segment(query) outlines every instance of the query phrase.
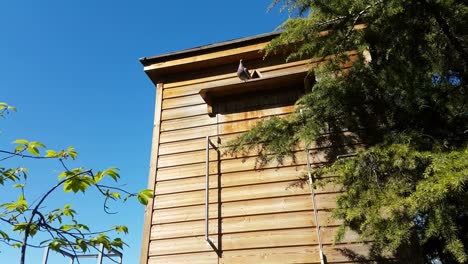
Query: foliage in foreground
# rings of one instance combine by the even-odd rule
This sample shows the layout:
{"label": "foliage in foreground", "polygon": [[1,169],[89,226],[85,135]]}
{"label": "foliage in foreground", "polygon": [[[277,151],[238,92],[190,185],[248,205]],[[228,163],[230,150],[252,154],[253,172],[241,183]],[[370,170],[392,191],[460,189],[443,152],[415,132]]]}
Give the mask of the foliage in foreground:
{"label": "foliage in foreground", "polygon": [[[138,193],[132,193],[116,185],[119,179],[118,168],[112,167],[105,170],[95,172],[91,169],[86,169],[82,167],[74,168],[68,168],[66,162],[70,159],[74,160],[78,155],[73,147],[58,151],[47,148],[42,142],[19,139],[13,142],[16,146],[13,150],[0,149],[0,187],[3,193],[10,193],[15,191],[19,193],[16,200],[0,204],[0,242],[13,247],[21,248],[20,263],[24,264],[28,247],[40,248],[48,246],[52,250],[59,251],[64,249],[73,255],[83,252],[87,252],[91,248],[98,249],[101,243],[107,251],[113,248],[123,248],[124,244],[123,240],[115,235],[119,233],[128,233],[128,228],[123,225],[115,225],[106,230],[92,230],[92,226],[79,222],[76,216],[78,212],[74,209],[72,204],[65,204],[59,208],[48,209],[47,205],[53,194],[61,189],[66,193],[89,193],[93,188],[104,200],[104,211],[109,214],[108,202],[121,200],[125,201],[132,197],[137,197],[140,203],[146,205],[152,196],[152,190],[143,190]],[[29,170],[23,167],[4,167],[7,161],[11,164],[13,159],[48,160],[56,160],[64,170],[58,174],[57,183],[48,189],[43,190],[43,194],[38,197],[29,197],[27,182],[27,177],[37,177],[37,175],[30,175]],[[0,102],[0,117],[17,109],[2,102]],[[2,197],[2,202],[11,198]],[[41,241],[37,242],[38,236]]]}
{"label": "foliage in foreground", "polygon": [[[338,198],[335,216],[344,220],[342,231],[348,228],[355,230],[366,240],[373,240],[372,254],[374,258],[389,253],[398,254],[409,248],[412,255],[412,263],[468,263],[468,231],[465,224],[468,220],[468,149],[468,103],[467,70],[468,52],[466,24],[468,20],[468,9],[466,1],[446,0],[387,1],[375,0],[334,1],[322,0],[276,0],[273,5],[280,4],[293,16],[280,27],[283,33],[266,48],[267,55],[289,50],[285,60],[336,55],[326,66],[310,70],[318,81],[309,93],[298,100],[296,111],[286,119],[274,118],[260,123],[250,131],[233,141],[229,151],[236,152],[257,148],[263,164],[271,160],[270,152],[280,161],[287,155],[291,155],[298,145],[333,146],[327,149],[330,162],[315,171],[316,176],[326,173],[336,175],[335,182],[342,184],[344,193]],[[353,157],[335,161],[337,156],[345,151],[341,146],[357,140],[365,144],[366,148]],[[370,62],[361,57],[345,72],[340,71],[340,65],[348,59],[347,52],[355,49],[360,54],[369,51],[372,57]],[[355,29],[359,23],[365,23],[365,29]]]}

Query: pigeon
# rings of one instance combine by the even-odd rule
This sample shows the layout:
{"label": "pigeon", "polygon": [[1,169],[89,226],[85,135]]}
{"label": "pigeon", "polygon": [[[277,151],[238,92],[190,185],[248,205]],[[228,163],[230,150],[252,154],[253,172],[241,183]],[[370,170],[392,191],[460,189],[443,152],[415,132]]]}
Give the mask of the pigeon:
{"label": "pigeon", "polygon": [[242,59],[241,58],[237,72],[237,75],[241,80],[246,81],[249,79],[251,79],[251,76],[247,68],[243,66],[242,61]]}

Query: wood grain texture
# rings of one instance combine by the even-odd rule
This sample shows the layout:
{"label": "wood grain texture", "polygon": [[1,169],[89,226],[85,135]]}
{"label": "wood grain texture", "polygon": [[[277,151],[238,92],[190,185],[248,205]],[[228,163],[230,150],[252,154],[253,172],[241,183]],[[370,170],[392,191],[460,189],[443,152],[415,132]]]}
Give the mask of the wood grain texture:
{"label": "wood grain texture", "polygon": [[[299,180],[306,172],[306,166],[293,166],[291,167],[285,167],[280,169],[274,168],[245,172],[240,172],[226,173],[222,174],[222,178],[218,180],[218,175],[210,175],[210,187],[214,189],[220,187],[224,188],[229,187],[256,184]],[[177,180],[162,181],[158,181],[156,185],[156,195],[163,194],[201,190],[205,190],[205,176],[198,176],[198,177],[175,179]]]}
{"label": "wood grain texture", "polygon": [[[190,128],[174,130],[175,131],[165,131],[161,132],[161,143],[173,142],[194,139],[210,136],[229,134],[247,131],[260,121],[270,118],[272,116],[264,116],[259,118],[239,120],[228,122],[215,124],[211,120],[210,124],[202,126],[195,126]],[[275,115],[279,117],[284,117],[288,114],[286,113],[282,114]]]}
{"label": "wood grain texture", "polygon": [[174,67],[181,65],[186,65],[192,63],[206,61],[215,59],[218,60],[228,56],[256,51],[257,52],[262,49],[266,46],[268,42],[254,44],[241,47],[228,49],[211,53],[194,56],[177,59],[164,62],[157,63],[144,67],[145,71],[157,70],[161,70],[165,68]]}
{"label": "wood grain texture", "polygon": [[218,255],[214,252],[201,252],[203,253],[181,254],[161,256],[151,256],[148,261],[148,264],[218,264]]}
{"label": "wood grain texture", "polygon": [[[299,166],[304,165],[307,163],[304,151],[300,151],[293,153],[294,156],[285,157],[281,162],[273,160],[267,164],[260,166],[259,161],[256,156],[236,157],[224,156],[221,158],[220,169],[220,173],[226,173],[246,171],[252,171],[273,168],[280,168],[286,166]],[[198,163],[178,166],[176,165],[170,167],[160,168],[158,171],[158,180],[168,180],[201,176],[205,175],[205,163],[203,162]],[[311,160],[312,164],[322,164],[327,161],[327,157],[330,149],[326,148],[321,148],[313,150],[313,155]],[[210,174],[218,173],[218,161],[212,161],[210,164]]]}
{"label": "wood grain texture", "polygon": [[[293,186],[298,182],[294,181],[289,181],[287,182],[269,183],[225,188],[219,189],[212,189],[209,191],[210,195],[210,200],[213,204],[219,199],[223,202],[228,202],[246,200],[297,195],[310,193],[308,186]],[[155,197],[155,209],[160,209],[174,207],[194,205],[205,203],[205,190],[199,190],[201,191],[182,192],[173,194],[159,195]]]}
{"label": "wood grain texture", "polygon": [[[313,211],[300,211],[298,212],[291,212],[271,214],[231,217],[225,217],[221,219],[211,219],[209,226],[210,228],[209,233],[212,235],[217,235],[219,226],[224,234],[263,230],[272,230],[298,228],[315,227]],[[205,224],[204,220],[195,220],[197,221],[180,222],[154,225],[151,230],[151,239],[155,240],[160,239],[174,238],[192,236],[200,236],[204,235],[205,229]],[[341,222],[331,217],[331,212],[321,211],[319,214],[319,222],[321,226],[338,226]]]}
{"label": "wood grain texture", "polygon": [[[318,245],[318,241],[313,228],[309,227],[305,228],[287,229],[236,233],[223,234],[222,236],[210,236],[217,247],[224,251],[251,249],[272,248],[290,246],[309,246]],[[160,240],[153,240],[150,244],[150,256],[185,253],[208,252],[212,251],[211,247],[206,243],[203,236],[188,237]],[[322,235],[322,240],[324,244],[332,245],[334,235],[337,231],[337,227],[325,227],[321,229]],[[343,244],[355,241],[358,238],[356,233],[352,232],[346,232],[340,244]]]}
{"label": "wood grain texture", "polygon": [[[150,163],[150,167],[148,181],[148,189],[155,191],[156,177],[158,154],[160,138],[160,131],[162,99],[164,84],[161,83],[157,85],[155,103],[154,124],[153,133],[151,153]],[[142,238],[142,243],[140,257],[140,263],[146,263],[148,260],[151,226],[153,214],[153,206],[154,199],[149,199],[147,205],[145,209],[144,224]]]}
{"label": "wood grain texture", "polygon": [[[205,241],[205,182],[206,136],[211,136],[215,143],[219,137],[224,146],[232,139],[249,130],[259,122],[273,116],[286,117],[295,110],[294,102],[302,91],[296,87],[283,86],[282,92],[222,98],[212,106],[217,117],[209,117],[207,106],[198,93],[207,88],[220,89],[228,84],[236,86],[240,82],[234,72],[229,72],[230,63],[234,64],[233,57],[245,53],[264,78],[302,73],[323,63],[331,57],[276,64],[260,60],[258,54],[251,53],[266,43],[244,46],[237,50],[228,50],[149,65],[146,69],[151,71],[159,69],[168,74],[168,81],[160,91],[160,100],[157,104],[158,118],[155,122],[157,138],[153,138],[153,156],[151,161],[150,186],[155,192],[154,201],[146,219],[141,264],[176,263],[211,263],[215,264],[252,263],[319,263],[318,241],[313,207],[309,185],[299,178],[306,176],[307,167],[306,153],[302,144],[298,146],[293,157],[286,157],[281,163],[274,161],[260,166],[258,158],[258,152],[254,150],[232,156],[223,152],[219,157],[216,151],[210,150],[209,175],[210,190],[209,227],[210,236],[222,253],[219,257]],[[333,246],[333,237],[341,221],[331,218],[331,210],[336,207],[336,200],[341,190],[340,186],[327,185],[316,189],[316,199],[318,210],[318,219],[328,263],[349,263],[353,261],[346,254],[350,248],[360,254],[368,254],[368,246],[356,243],[358,235],[349,231],[342,242]],[[352,150],[357,141],[349,140],[339,152],[331,152],[329,135],[325,135],[321,144],[311,144],[309,153],[313,166],[325,164],[331,156]],[[350,52],[351,61],[341,65],[345,71],[357,57],[356,52]],[[222,63],[224,58],[230,58],[211,72],[207,63]],[[175,68],[187,70],[183,75],[175,76]],[[190,66],[204,64],[204,69],[195,69]]]}
{"label": "wood grain texture", "polygon": [[[281,247],[262,249],[224,251],[222,256],[219,260],[219,263],[226,264],[245,264],[249,263],[262,264],[315,264],[319,263],[319,251],[317,246],[294,246],[292,247]],[[197,253],[161,256],[156,256],[149,259],[149,264],[213,264],[218,263],[217,255],[213,252],[205,252],[201,253]],[[346,254],[351,253],[358,255],[368,256],[369,251],[369,246],[362,244],[348,244],[346,245],[337,245],[333,247],[324,247],[324,253],[327,258],[327,263],[331,264],[338,263],[358,263]]]}
{"label": "wood grain texture", "polygon": [[[311,204],[310,195],[302,195],[290,197],[285,197],[235,202],[223,203],[221,207],[221,217],[228,217],[254,215],[289,212],[294,211],[309,211],[313,209]],[[154,210],[153,224],[157,224],[177,222],[200,220],[204,220],[204,205],[195,205],[197,206],[192,206]],[[218,207],[213,205],[210,208],[209,214],[212,219],[217,218],[218,212]]]}

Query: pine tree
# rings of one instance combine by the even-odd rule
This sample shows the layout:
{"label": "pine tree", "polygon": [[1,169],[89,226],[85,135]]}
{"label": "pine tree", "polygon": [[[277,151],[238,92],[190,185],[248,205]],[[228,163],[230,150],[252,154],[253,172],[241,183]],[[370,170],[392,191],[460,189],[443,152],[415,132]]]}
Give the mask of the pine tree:
{"label": "pine tree", "polygon": [[[271,6],[279,5],[290,13],[290,18],[279,28],[283,31],[266,49],[267,56],[289,50],[285,60],[291,60],[334,55],[328,64],[310,71],[318,80],[311,91],[298,100],[295,113],[286,118],[273,118],[260,123],[250,131],[233,141],[230,150],[236,152],[259,147],[263,163],[271,161],[265,153],[274,153],[277,160],[290,155],[298,144],[316,144],[327,135],[337,150],[345,142],[357,139],[365,145],[365,149],[357,150],[357,156],[337,160],[330,152],[330,164],[315,170],[315,175],[329,174],[338,175],[333,180],[343,186],[343,193],[338,199],[334,215],[343,220],[342,232],[348,228],[355,230],[365,239],[373,240],[371,254],[376,257],[390,252],[394,254],[410,249],[415,256],[418,251],[425,263],[468,263],[468,179],[468,88],[467,84],[468,38],[468,5],[466,0],[357,0],[341,1],[319,0],[275,0]],[[339,65],[348,59],[347,52],[355,49],[361,54],[371,53],[371,62],[362,56],[346,71],[341,71]]]}

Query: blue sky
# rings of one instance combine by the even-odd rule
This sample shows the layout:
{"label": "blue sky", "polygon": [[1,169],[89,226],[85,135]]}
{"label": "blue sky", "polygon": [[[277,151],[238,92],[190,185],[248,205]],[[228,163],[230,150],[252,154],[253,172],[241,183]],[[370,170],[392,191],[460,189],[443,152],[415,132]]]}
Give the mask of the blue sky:
{"label": "blue sky", "polygon": [[[6,0],[0,2],[0,100],[18,107],[18,112],[0,120],[0,149],[10,149],[12,141],[19,138],[42,141],[49,148],[58,149],[73,145],[79,153],[78,161],[68,164],[72,167],[82,166],[98,170],[117,165],[121,170],[122,180],[127,189],[136,190],[146,188],[148,172],[153,120],[155,88],[144,73],[138,58],[269,32],[275,29],[288,16],[275,9],[267,14],[268,0],[253,1],[249,0],[227,1],[163,1],[85,0],[75,1],[53,0]],[[78,218],[96,227],[107,227],[114,224],[126,224],[130,229],[130,235],[123,238],[131,247],[124,249],[124,264],[138,263],[140,248],[144,208],[135,202],[114,206],[120,213],[116,215],[108,216],[101,213],[102,206],[95,196],[57,194],[52,197],[49,206],[73,203],[79,212]],[[28,194],[31,200],[56,181],[60,166],[52,162],[29,162],[19,159],[0,166],[28,166],[31,172]],[[18,263],[19,251],[0,245],[0,263]],[[40,263],[43,250],[29,250],[27,263]],[[11,193],[1,190],[0,203],[14,199]],[[49,264],[68,263],[58,256],[53,256]],[[81,263],[95,263],[93,260]]]}

